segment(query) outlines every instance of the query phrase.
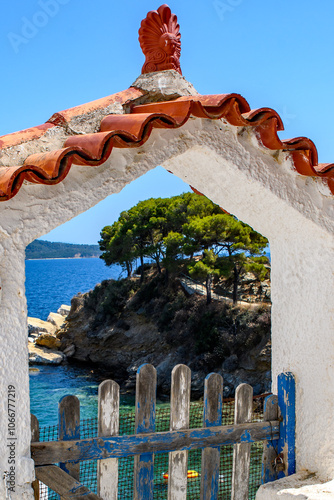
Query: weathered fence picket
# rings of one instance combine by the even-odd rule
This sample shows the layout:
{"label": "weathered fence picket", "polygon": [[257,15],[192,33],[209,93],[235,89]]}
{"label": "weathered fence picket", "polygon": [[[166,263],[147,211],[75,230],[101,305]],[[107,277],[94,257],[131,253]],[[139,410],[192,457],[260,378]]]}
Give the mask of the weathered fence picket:
{"label": "weathered fence picket", "polygon": [[[39,423],[37,418],[35,415],[31,415],[31,441],[34,442],[38,442],[39,440]],[[39,489],[39,480],[35,479],[32,484],[32,486],[34,494],[34,500],[40,500]]]}
{"label": "weathered fence picket", "polygon": [[[58,414],[58,437],[59,441],[68,441],[80,439],[80,404],[78,398],[70,395],[62,398],[59,403]],[[66,462],[60,462],[59,467],[75,479],[79,481],[80,467],[80,463]]]}
{"label": "weathered fence picket", "polygon": [[[148,434],[155,432],[155,417],[156,395],[156,387],[157,377],[155,368],[151,364],[146,364],[139,367],[136,377],[135,430],[136,434]],[[146,452],[134,457],[134,500],[153,500],[154,456],[152,452]],[[143,437],[147,444],[147,448],[149,451],[150,435],[147,440]]]}
{"label": "weathered fence picket", "polygon": [[[118,435],[119,431],[119,412],[120,390],[119,385],[115,382],[110,380],[106,380],[100,384],[98,391],[98,436],[105,437]],[[105,460],[99,460],[97,463],[97,487],[98,495],[105,500],[117,500],[118,492],[118,458],[110,458]]]}
{"label": "weathered fence picket", "polygon": [[[212,373],[206,377],[204,388],[204,404],[203,427],[212,427],[221,425],[222,421],[223,397],[223,378],[218,374]],[[202,452],[201,479],[201,499],[206,500],[214,500],[218,499],[219,489],[220,446],[204,448]]]}
{"label": "weathered fence picket", "polygon": [[[79,401],[73,396],[64,397],[59,404],[59,441],[39,442],[37,418],[32,417],[32,440],[31,451],[36,467],[36,480],[34,484],[35,500],[39,500],[38,494],[40,481],[51,488],[65,500],[117,500],[118,480],[118,458],[134,455],[134,500],[153,500],[154,490],[154,453],[169,453],[168,486],[168,500],[186,500],[187,491],[188,450],[202,449],[200,500],[217,500],[219,495],[219,485],[220,447],[233,444],[232,500],[248,500],[250,449],[250,443],[265,440],[263,459],[262,481],[270,481],[287,474],[293,473],[295,469],[294,438],[295,412],[295,384],[292,374],[281,374],[278,379],[278,398],[272,395],[266,399],[264,422],[251,422],[253,402],[252,387],[241,383],[236,392],[234,425],[222,425],[223,391],[223,378],[217,374],[210,374],[205,381],[203,427],[198,429],[189,429],[189,412],[191,371],[185,365],[179,365],[174,368],[172,376],[170,431],[155,433],[156,377],[156,369],[151,365],[142,365],[137,372],[135,434],[119,436],[119,386],[113,381],[104,381],[99,389],[98,438],[80,439],[79,422]],[[79,461],[98,460],[97,475],[98,495],[79,482]],[[283,421],[278,420],[277,400]],[[280,468],[275,467],[278,456]]]}
{"label": "weathered fence picket", "polygon": [[[234,445],[233,456],[232,485],[231,500],[248,500],[250,452],[251,444],[246,442],[244,443]],[[252,417],[253,395],[253,388],[247,384],[240,384],[236,390],[235,405],[235,424],[241,424],[251,422]]]}
{"label": "weathered fence picket", "polygon": [[[171,390],[170,430],[179,430],[189,428],[190,402],[191,378],[191,371],[186,365],[176,365],[172,371]],[[187,492],[187,476],[188,452],[178,450],[169,454],[168,485],[168,500],[186,500]]]}
{"label": "weathered fence picket", "polygon": [[[264,445],[262,461],[262,470],[261,483],[264,484],[273,481],[277,478],[277,474],[274,465],[277,454],[277,450],[278,440],[273,441],[265,441]],[[278,397],[275,395],[270,395],[265,399],[264,406],[264,416],[263,420],[266,421],[278,420]]]}

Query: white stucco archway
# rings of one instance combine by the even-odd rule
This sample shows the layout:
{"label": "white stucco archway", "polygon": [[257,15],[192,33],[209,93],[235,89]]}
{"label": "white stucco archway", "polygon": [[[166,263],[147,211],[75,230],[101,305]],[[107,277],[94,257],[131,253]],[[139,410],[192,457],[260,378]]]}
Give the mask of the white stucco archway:
{"label": "white stucco archway", "polygon": [[[334,394],[333,345],[331,334],[333,329],[334,281],[331,276],[334,245],[333,231],[334,219],[333,197],[323,181],[297,175],[288,153],[271,151],[260,146],[253,131],[230,125],[225,120],[190,119],[179,129],[153,130],[149,140],[139,148],[115,149],[107,161],[99,167],[73,166],[64,181],[55,186],[35,185],[24,185],[13,199],[0,204],[0,274],[2,282],[2,297],[0,305],[1,351],[1,397],[0,435],[1,449],[0,462],[2,471],[8,470],[7,457],[8,423],[7,418],[7,386],[14,385],[17,389],[17,489],[11,499],[33,498],[29,485],[33,478],[33,463],[29,456],[30,435],[26,303],[24,292],[25,268],[25,245],[89,208],[157,165],[161,165],[270,239],[272,260],[272,335],[273,353],[272,376],[275,386],[276,375],[284,370],[294,372],[297,384],[297,470],[306,469],[317,474],[320,479],[327,480],[334,478],[334,422],[332,418]],[[157,74],[150,84],[149,93],[161,92],[161,75]],[[172,87],[175,83],[175,74],[171,80],[163,74],[164,85]],[[0,484],[0,497],[5,498],[4,482]],[[143,89],[146,81],[142,76]]]}

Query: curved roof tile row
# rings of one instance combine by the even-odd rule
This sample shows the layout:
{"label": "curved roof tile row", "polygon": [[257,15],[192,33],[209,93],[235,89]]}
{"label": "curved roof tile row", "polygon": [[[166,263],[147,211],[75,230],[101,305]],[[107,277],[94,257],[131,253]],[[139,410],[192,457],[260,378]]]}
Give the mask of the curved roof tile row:
{"label": "curved roof tile row", "polygon": [[[283,125],[280,117],[274,110],[267,108],[251,110],[247,101],[239,94],[219,94],[221,95],[188,96],[169,101],[133,106],[128,114],[110,114],[102,119],[99,132],[70,136],[65,142],[63,148],[49,152],[32,154],[26,158],[23,165],[11,167],[0,167],[0,201],[9,200],[18,192],[24,180],[40,184],[57,184],[66,177],[72,165],[100,165],[108,159],[114,147],[119,148],[139,147],[146,142],[154,128],[178,128],[183,126],[191,116],[216,120],[222,118],[235,127],[252,127],[260,143],[271,150],[281,150],[290,152],[296,170],[300,175],[321,177],[326,181],[334,195],[334,164],[318,164],[318,157],[316,147],[310,139],[302,137],[281,141],[278,136],[278,131],[283,130]],[[53,116],[46,124],[0,138],[0,148],[4,148],[42,136],[49,128],[67,120],[72,116],[85,113],[100,106],[102,101],[104,106],[109,104],[100,99],[93,107],[91,103]],[[128,101],[143,93],[136,89],[129,89],[113,97],[108,103]]]}

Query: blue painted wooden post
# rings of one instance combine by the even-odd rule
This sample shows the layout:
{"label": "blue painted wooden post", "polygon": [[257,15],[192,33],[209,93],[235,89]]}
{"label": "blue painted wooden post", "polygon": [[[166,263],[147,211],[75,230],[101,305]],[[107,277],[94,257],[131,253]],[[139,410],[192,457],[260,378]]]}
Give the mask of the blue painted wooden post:
{"label": "blue painted wooden post", "polygon": [[[276,471],[274,467],[274,461],[277,455],[278,440],[269,440],[263,442],[264,449],[263,451],[262,466],[261,483],[263,484],[277,480],[277,475]],[[271,395],[266,397],[264,403],[264,421],[273,421],[278,420],[278,399],[276,395]]]}
{"label": "blue painted wooden post", "polygon": [[[135,433],[151,433],[155,431],[155,417],[156,395],[156,385],[157,377],[155,368],[149,364],[145,364],[140,366],[137,372],[136,389],[136,404],[135,427]],[[154,455],[151,453],[144,453],[134,458],[134,500],[153,500],[154,486],[153,480],[154,474]]]}
{"label": "blue painted wooden post", "polygon": [[[204,413],[203,417],[204,423],[204,427],[222,426],[223,394],[223,379],[219,374],[211,373],[205,378],[204,395]],[[219,493],[219,479],[220,457],[220,447],[203,448],[202,455],[201,480],[201,499],[206,500],[217,500]]]}
{"label": "blue painted wooden post", "polygon": [[[58,439],[62,441],[76,440],[80,439],[80,404],[78,398],[71,395],[63,397],[59,402],[58,409]],[[69,462],[67,463],[60,463],[59,467],[70,475],[75,479],[79,481],[80,469],[80,463],[73,463]]]}
{"label": "blue painted wooden post", "polygon": [[284,470],[279,472],[277,476],[279,479],[295,473],[296,464],[295,463],[295,379],[293,374],[289,372],[283,373],[278,376],[278,404],[282,419],[280,425],[280,436],[278,442],[277,454],[282,454],[284,465]]}

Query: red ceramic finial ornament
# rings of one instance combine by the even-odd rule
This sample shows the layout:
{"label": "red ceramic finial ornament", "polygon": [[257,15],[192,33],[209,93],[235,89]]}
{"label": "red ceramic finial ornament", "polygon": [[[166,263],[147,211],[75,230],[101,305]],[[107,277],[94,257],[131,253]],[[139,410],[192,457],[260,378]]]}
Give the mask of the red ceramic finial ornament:
{"label": "red ceramic finial ornament", "polygon": [[169,6],[164,4],[156,11],[150,11],[142,22],[139,31],[139,42],[146,59],[142,69],[142,73],[147,73],[172,69],[177,71],[182,74],[179,60],[181,51],[180,33],[176,15],[171,13]]}

